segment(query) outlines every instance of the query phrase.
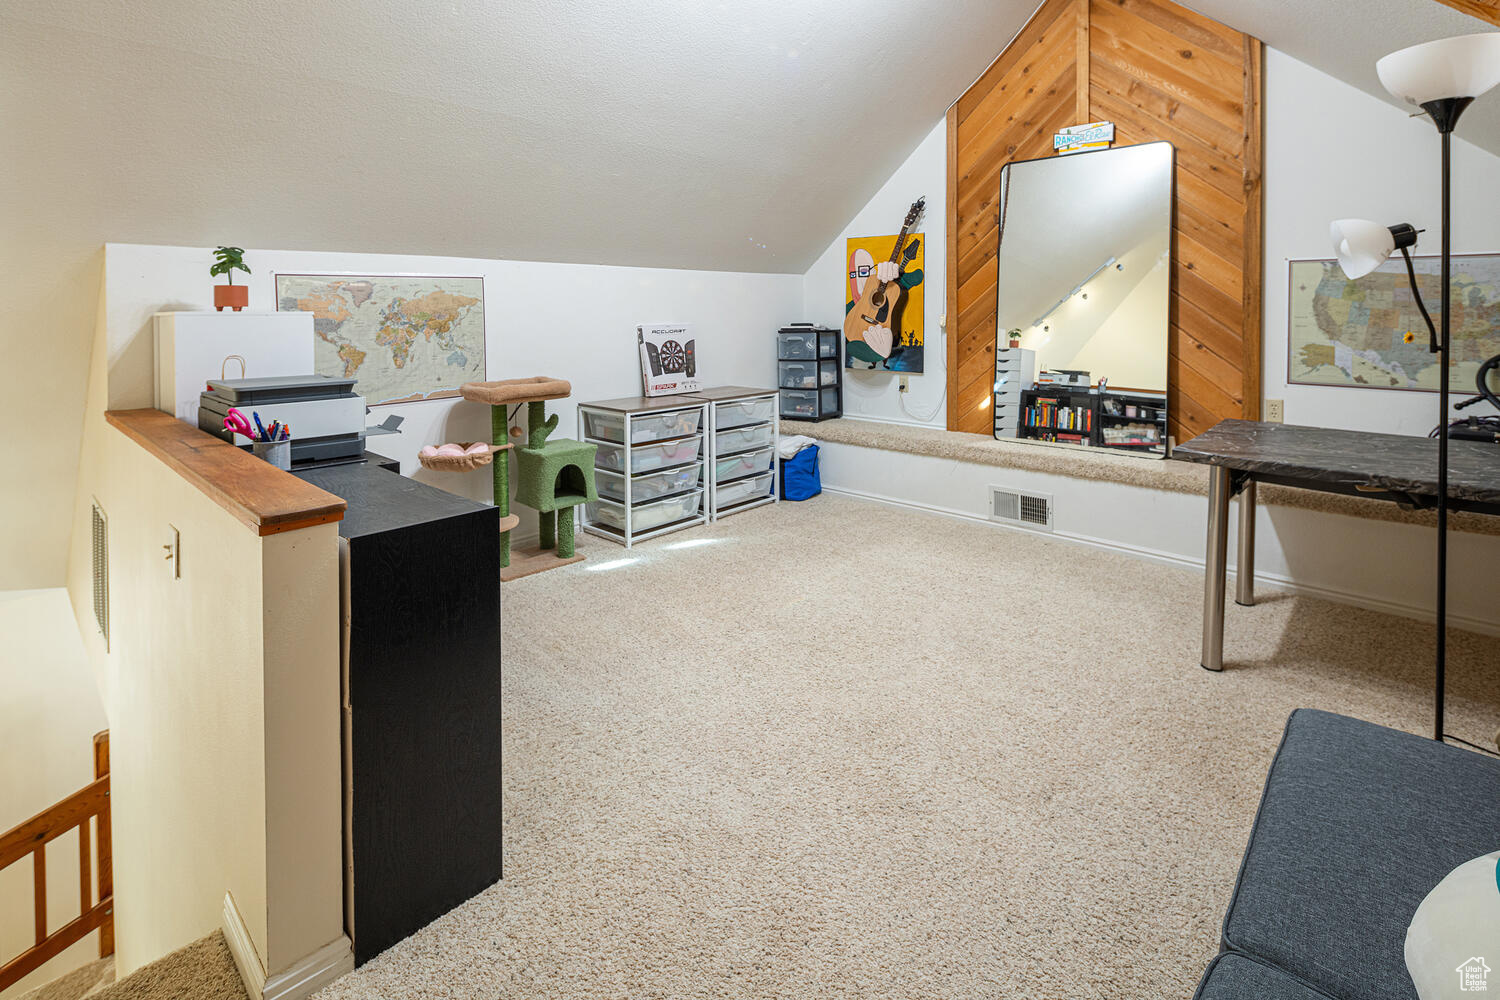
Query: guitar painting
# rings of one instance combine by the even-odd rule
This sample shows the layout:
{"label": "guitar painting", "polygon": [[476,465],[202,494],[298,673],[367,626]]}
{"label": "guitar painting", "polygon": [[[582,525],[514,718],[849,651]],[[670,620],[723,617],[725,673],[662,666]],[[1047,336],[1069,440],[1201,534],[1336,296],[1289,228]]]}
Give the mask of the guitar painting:
{"label": "guitar painting", "polygon": [[925,198],[919,198],[909,209],[898,236],[852,238],[848,240],[845,335],[845,365],[852,370],[883,370],[914,373],[923,372],[922,237],[912,231],[925,206]]}

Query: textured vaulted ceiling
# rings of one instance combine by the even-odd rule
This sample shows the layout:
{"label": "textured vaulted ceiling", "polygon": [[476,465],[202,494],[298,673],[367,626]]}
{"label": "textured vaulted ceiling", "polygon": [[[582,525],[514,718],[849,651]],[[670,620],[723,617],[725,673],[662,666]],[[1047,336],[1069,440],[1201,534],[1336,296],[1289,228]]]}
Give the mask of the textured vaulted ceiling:
{"label": "textured vaulted ceiling", "polygon": [[[1415,111],[1390,95],[1381,85],[1374,69],[1377,59],[1407,45],[1455,35],[1498,30],[1491,24],[1431,0],[1189,0],[1188,6],[1261,39],[1265,43],[1396,106]],[[1493,153],[1500,154],[1500,93],[1492,93],[1464,113],[1457,135]],[[1329,121],[1329,142],[1337,142],[1338,121]]]}
{"label": "textured vaulted ceiling", "polygon": [[[35,191],[70,183],[76,208],[109,220],[108,240],[388,251],[770,271],[803,270],[1023,24],[1036,0],[754,0],[738,3],[679,0],[446,0],[442,3],[383,0],[99,3],[95,0],[7,0],[0,10],[0,75],[9,138],[32,146],[22,164]],[[1374,77],[1373,60],[1393,47],[1485,25],[1430,0],[1194,0],[1192,6],[1372,93],[1385,96]],[[1500,153],[1499,99],[1471,110],[1463,136]]]}
{"label": "textured vaulted ceiling", "polygon": [[417,0],[99,3],[94,0],[6,0],[0,9],[0,76],[28,142],[44,145],[47,156],[27,159],[40,172],[63,171],[77,179],[79,197],[109,212],[111,240],[388,251],[782,272],[803,270],[1018,30],[1035,6],[1034,0],[873,0],[714,2],[683,0]]}

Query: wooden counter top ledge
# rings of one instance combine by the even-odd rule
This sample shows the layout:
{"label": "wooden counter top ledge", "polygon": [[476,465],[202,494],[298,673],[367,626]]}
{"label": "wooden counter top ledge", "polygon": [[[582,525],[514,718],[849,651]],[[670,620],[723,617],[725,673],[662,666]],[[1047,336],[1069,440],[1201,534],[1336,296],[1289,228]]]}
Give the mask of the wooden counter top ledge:
{"label": "wooden counter top ledge", "polygon": [[150,452],[235,517],[262,536],[340,521],[347,506],[344,500],[262,460],[233,445],[158,410],[146,409],[106,411],[106,421]]}

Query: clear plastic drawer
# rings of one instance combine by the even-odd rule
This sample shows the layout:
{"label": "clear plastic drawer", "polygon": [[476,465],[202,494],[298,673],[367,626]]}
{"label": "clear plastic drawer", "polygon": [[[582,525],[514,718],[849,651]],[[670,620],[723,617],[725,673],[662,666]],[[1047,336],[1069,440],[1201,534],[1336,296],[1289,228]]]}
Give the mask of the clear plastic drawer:
{"label": "clear plastic drawer", "polygon": [[774,474],[769,472],[760,475],[717,486],[715,496],[716,510],[720,510],[728,506],[745,501],[769,495]]}
{"label": "clear plastic drawer", "polygon": [[778,332],[778,358],[789,360],[815,360],[818,355],[818,336],[813,330],[804,331]]}
{"label": "clear plastic drawer", "polygon": [[[631,443],[646,443],[695,434],[698,430],[702,414],[701,407],[668,413],[633,415],[631,419]],[[625,414],[619,413],[584,410],[585,436],[597,440],[620,443],[624,441]]]}
{"label": "clear plastic drawer", "polygon": [[[630,478],[631,504],[638,504],[689,491],[699,486],[703,465],[696,463],[658,472],[641,474]],[[602,496],[621,502],[625,500],[626,477],[622,474],[595,468],[595,475],[598,493]]]}
{"label": "clear plastic drawer", "polygon": [[591,523],[607,526],[622,532],[626,530],[627,513],[630,519],[630,530],[632,534],[644,532],[695,516],[701,511],[702,489],[696,489],[689,493],[627,508],[623,504],[601,498],[598,502],[586,504],[586,516]]}
{"label": "clear plastic drawer", "polygon": [[819,363],[819,373],[818,384],[822,386],[829,386],[836,385],[839,380],[838,362],[834,360],[825,360]]}
{"label": "clear plastic drawer", "polygon": [[[696,437],[652,444],[634,445],[631,449],[631,473],[635,474],[684,465],[697,461],[703,441],[702,435]],[[596,467],[614,472],[624,472],[625,448],[622,444],[598,443],[596,462]]]}
{"label": "clear plastic drawer", "polygon": [[718,459],[715,463],[715,482],[718,483],[768,471],[772,465],[774,449],[766,448],[761,450]]}
{"label": "clear plastic drawer", "polygon": [[718,431],[715,436],[715,456],[723,456],[769,446],[773,443],[772,427],[768,424],[762,424],[742,428]]}
{"label": "clear plastic drawer", "polygon": [[784,417],[797,417],[814,418],[818,416],[818,390],[795,390],[785,389],[780,392],[780,415]]}
{"label": "clear plastic drawer", "polygon": [[813,361],[783,361],[778,361],[778,385],[782,388],[798,389],[816,387],[818,379],[818,364]]}
{"label": "clear plastic drawer", "polygon": [[715,413],[715,429],[722,430],[769,421],[773,418],[775,402],[771,397],[733,402],[718,403]]}

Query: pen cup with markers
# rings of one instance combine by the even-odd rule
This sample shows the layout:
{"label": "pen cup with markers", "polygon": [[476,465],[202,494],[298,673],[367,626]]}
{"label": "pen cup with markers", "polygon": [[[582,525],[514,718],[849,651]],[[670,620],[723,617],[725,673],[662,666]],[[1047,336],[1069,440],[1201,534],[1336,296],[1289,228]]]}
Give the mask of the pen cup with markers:
{"label": "pen cup with markers", "polygon": [[251,447],[252,453],[275,467],[284,470],[289,470],[291,463],[291,442],[288,437],[272,441],[253,441]]}

